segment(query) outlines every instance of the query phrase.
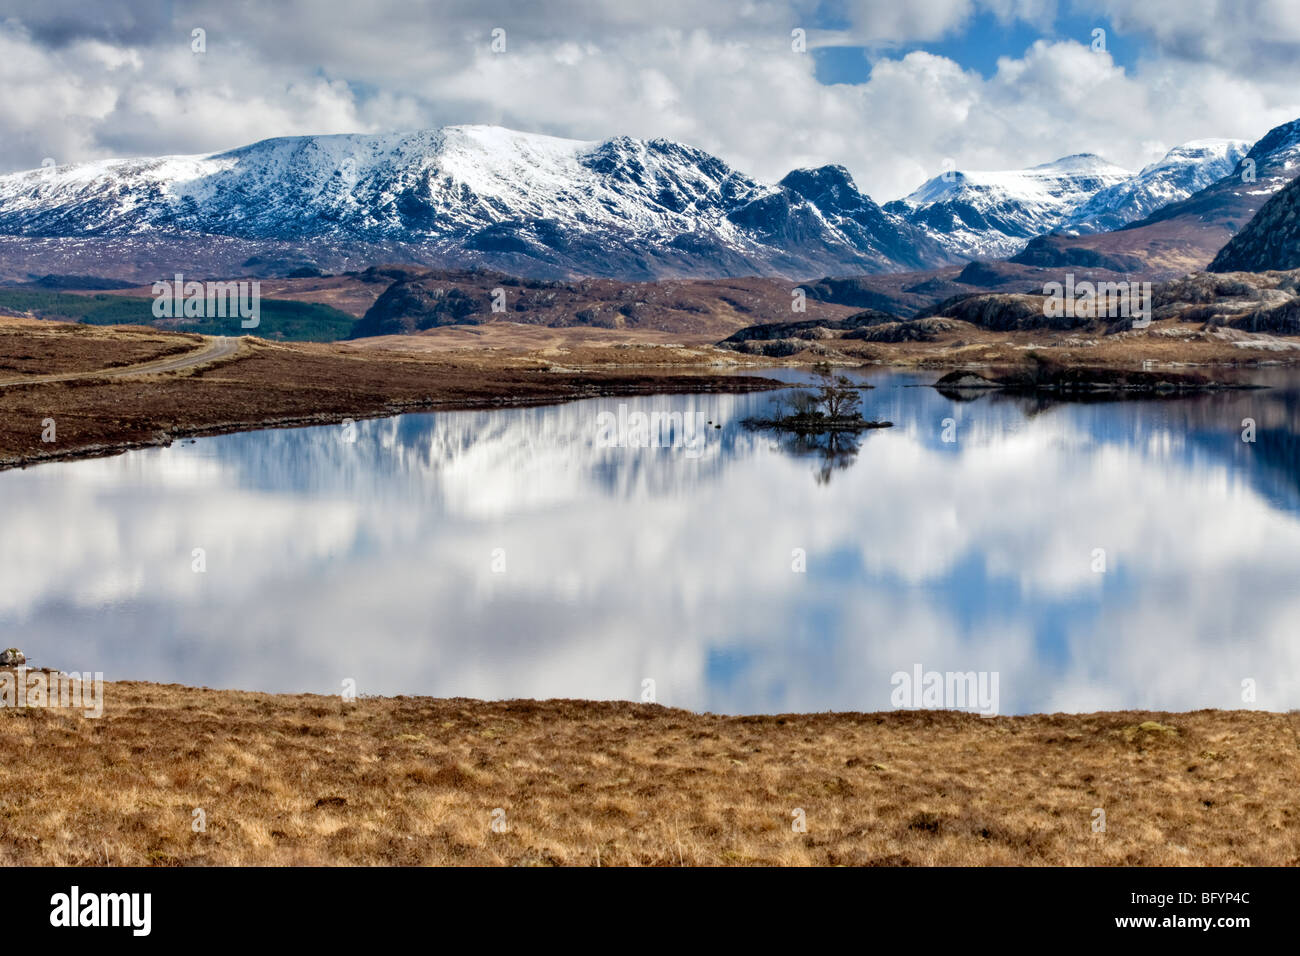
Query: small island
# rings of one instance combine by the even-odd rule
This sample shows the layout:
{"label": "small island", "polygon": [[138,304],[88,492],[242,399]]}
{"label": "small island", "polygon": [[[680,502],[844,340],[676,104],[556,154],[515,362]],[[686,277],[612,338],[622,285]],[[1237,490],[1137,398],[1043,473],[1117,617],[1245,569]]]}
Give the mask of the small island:
{"label": "small island", "polygon": [[813,370],[821,382],[815,389],[795,391],[775,402],[773,418],[747,419],[743,424],[752,428],[779,430],[796,433],[858,432],[870,429],[892,427],[893,422],[866,420],[861,413],[861,390],[872,386],[855,384],[845,375],[835,373],[828,365],[818,365]]}

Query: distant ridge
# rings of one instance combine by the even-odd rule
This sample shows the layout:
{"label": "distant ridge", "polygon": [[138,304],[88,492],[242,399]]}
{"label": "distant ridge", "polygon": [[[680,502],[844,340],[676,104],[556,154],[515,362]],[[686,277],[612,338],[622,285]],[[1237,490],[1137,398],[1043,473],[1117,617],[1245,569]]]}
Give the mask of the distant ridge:
{"label": "distant ridge", "polygon": [[[645,279],[669,276],[789,275],[878,272],[921,267],[945,259],[941,249],[908,223],[886,214],[838,167],[797,171],[785,186],[760,183],[704,151],[666,140],[619,137],[600,142],[570,140],[485,126],[455,126],[411,133],[290,137],[263,141],[223,153],[88,163],[0,176],[0,234],[32,238],[137,240],[160,235],[228,237],[246,259],[283,257],[284,243],[304,248],[305,255],[347,260],[356,257],[497,269],[519,275],[546,277],[587,275]],[[258,244],[281,244],[262,255]]]}
{"label": "distant ridge", "polygon": [[[953,171],[928,181],[906,198],[882,206],[858,189],[847,169],[833,164],[792,171],[775,184],[757,181],[703,150],[665,139],[580,141],[487,126],[456,126],[402,133],[283,137],[213,154],[93,162],[0,175],[0,280],[23,281],[49,272],[148,281],[181,268],[191,273],[273,275],[352,271],[381,263],[495,271],[532,279],[612,278],[622,280],[769,275],[799,281],[940,268],[973,260],[1029,255],[1041,266],[1085,261],[1127,270],[1146,267],[1145,252],[1128,250],[1109,228],[1131,229],[1188,213],[1188,219],[1158,234],[1163,267],[1201,266],[1285,180],[1275,159],[1296,149],[1297,123],[1273,131],[1244,157],[1240,140],[1204,140],[1182,145],[1135,175],[1088,152],[1021,170],[994,172]],[[1220,172],[1250,163],[1259,171],[1258,185],[1242,194],[1227,177],[1199,189]]]}

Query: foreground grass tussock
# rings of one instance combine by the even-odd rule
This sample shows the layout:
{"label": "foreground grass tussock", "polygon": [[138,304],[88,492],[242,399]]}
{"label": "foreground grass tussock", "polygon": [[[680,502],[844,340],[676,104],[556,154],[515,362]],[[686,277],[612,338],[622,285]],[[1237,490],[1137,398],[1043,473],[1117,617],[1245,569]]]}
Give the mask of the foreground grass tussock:
{"label": "foreground grass tussock", "polygon": [[[1125,712],[984,719],[950,712],[721,717],[622,702],[365,699],[270,695],[134,683],[107,684],[103,718],[62,710],[0,710],[0,863],[93,865],[322,864],[664,865],[1300,864],[1300,714],[1207,711],[1181,714]],[[1093,832],[1097,808],[1105,811],[1106,832]],[[806,833],[793,829],[796,809],[804,811]]]}

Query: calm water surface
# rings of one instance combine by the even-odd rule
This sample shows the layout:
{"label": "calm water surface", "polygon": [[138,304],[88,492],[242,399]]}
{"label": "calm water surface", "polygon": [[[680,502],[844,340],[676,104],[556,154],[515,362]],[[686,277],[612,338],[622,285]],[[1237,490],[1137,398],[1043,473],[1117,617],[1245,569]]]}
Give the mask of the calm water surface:
{"label": "calm water surface", "polygon": [[[361,694],[639,699],[647,678],[664,704],[731,713],[888,709],[895,671],[997,671],[1001,713],[1128,708],[1242,707],[1242,680],[1256,681],[1258,708],[1300,708],[1300,379],[1277,376],[1275,389],[1164,401],[1056,404],[988,395],[960,402],[913,384],[935,378],[879,373],[865,396],[865,413],[897,423],[848,447],[806,447],[741,427],[773,401],[772,394],[604,399],[536,409],[427,414],[358,423],[352,440],[341,426],[223,436],[113,457],[0,473],[0,646],[20,645],[35,663],[126,678],[262,690],[337,693],[349,677]],[[700,412],[710,423],[695,449],[607,447],[600,412],[617,413]],[[1242,442],[1243,418],[1256,420],[1256,442]],[[206,572],[195,573],[194,549],[203,548]]]}

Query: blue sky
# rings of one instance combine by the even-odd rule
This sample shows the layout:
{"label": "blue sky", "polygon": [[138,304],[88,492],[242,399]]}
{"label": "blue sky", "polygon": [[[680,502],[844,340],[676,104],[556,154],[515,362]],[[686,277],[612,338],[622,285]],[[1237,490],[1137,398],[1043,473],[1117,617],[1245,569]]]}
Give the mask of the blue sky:
{"label": "blue sky", "polygon": [[[1141,37],[1122,35],[1116,31],[1108,18],[1082,15],[1072,11],[1058,14],[1050,29],[1045,30],[1020,20],[1004,21],[988,10],[980,10],[940,39],[907,44],[883,43],[872,46],[858,45],[830,46],[814,49],[817,80],[824,84],[860,84],[870,80],[872,62],[881,57],[895,57],[912,50],[920,50],[951,59],[989,79],[994,74],[1000,57],[1020,57],[1038,39],[1064,39],[1092,45],[1094,29],[1104,29],[1106,47],[1115,63],[1127,71],[1133,71],[1142,45]],[[846,30],[852,26],[835,12],[822,8],[812,23],[817,29]]]}

